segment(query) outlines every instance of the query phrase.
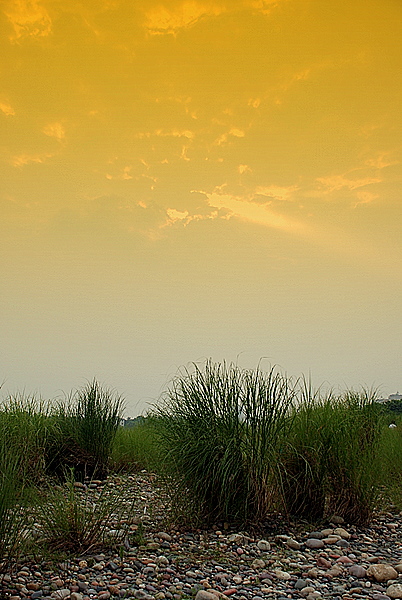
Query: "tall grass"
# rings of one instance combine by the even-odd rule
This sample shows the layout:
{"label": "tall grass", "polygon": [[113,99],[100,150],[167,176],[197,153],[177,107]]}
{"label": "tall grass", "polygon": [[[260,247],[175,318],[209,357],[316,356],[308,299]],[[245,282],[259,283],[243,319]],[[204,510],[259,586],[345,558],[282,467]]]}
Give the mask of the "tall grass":
{"label": "tall grass", "polygon": [[24,396],[20,394],[15,396],[9,396],[0,408],[0,424],[7,432],[7,440],[9,448],[21,459],[19,471],[19,476],[27,482],[34,484],[40,481],[44,474],[46,449],[57,438],[57,426],[51,415],[49,404],[33,396]]}
{"label": "tall grass", "polygon": [[378,496],[378,472],[375,467],[377,457],[380,450],[380,433],[381,429],[380,408],[373,393],[364,390],[360,393],[349,391],[335,398],[332,394],[324,397],[305,386],[302,403],[297,407],[282,461],[283,500],[286,511],[291,515],[312,520],[321,519],[324,515],[337,514],[349,522],[366,523],[370,518]]}
{"label": "tall grass", "polygon": [[60,403],[55,414],[59,430],[59,439],[55,445],[49,449],[48,454],[52,461],[51,470],[60,475],[68,468],[73,468],[77,479],[82,480],[86,478],[104,479],[107,475],[112,447],[124,408],[124,402],[121,396],[112,390],[102,386],[94,380],[69,398],[67,402]]}
{"label": "tall grass", "polygon": [[0,420],[0,571],[19,555],[27,536],[27,522],[25,515],[20,506],[24,483],[23,474],[24,469],[23,464],[24,460],[18,446],[12,445],[10,438],[10,431],[5,422]]}
{"label": "tall grass", "polygon": [[111,467],[114,471],[121,472],[135,472],[144,469],[151,471],[159,471],[158,448],[156,440],[154,424],[146,417],[131,427],[119,427],[116,433],[111,452]]}
{"label": "tall grass", "polygon": [[[393,504],[398,510],[402,510],[402,417],[390,412],[384,412],[382,420],[381,449],[379,459],[376,467],[379,474],[382,488],[383,502]],[[389,423],[393,421],[397,424],[396,428],[389,428]]]}
{"label": "tall grass", "polygon": [[[78,552],[82,553],[103,546],[113,545],[118,542],[122,543],[125,531],[121,523],[126,523],[127,529],[129,516],[127,512],[126,504],[121,502],[120,494],[114,489],[108,489],[106,485],[94,500],[93,495],[76,487],[74,474],[70,472],[64,485],[54,487],[49,491],[41,504],[37,507],[36,516],[41,526],[41,533],[39,543],[51,551],[61,551],[69,554]],[[117,523],[118,529],[112,529]]]}
{"label": "tall grass", "polygon": [[184,370],[174,380],[159,405],[155,407],[154,417],[165,471],[176,482],[177,492],[174,501],[184,503],[187,509],[191,506],[204,519],[218,518],[244,522],[261,521],[271,508],[273,500],[271,485],[275,478],[276,456],[278,445],[285,434],[288,426],[289,409],[294,395],[294,385],[273,368],[267,375],[258,369],[254,372],[243,370],[232,364],[215,364],[208,360],[203,370],[195,364],[192,370]]}

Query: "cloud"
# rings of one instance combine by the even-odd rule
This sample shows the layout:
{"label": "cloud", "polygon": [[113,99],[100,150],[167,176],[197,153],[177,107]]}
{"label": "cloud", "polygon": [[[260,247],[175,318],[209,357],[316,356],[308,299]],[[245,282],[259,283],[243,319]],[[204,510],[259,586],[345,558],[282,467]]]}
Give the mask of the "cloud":
{"label": "cloud", "polygon": [[268,15],[271,13],[272,9],[276,7],[280,2],[277,0],[251,0],[246,2],[246,6],[249,6],[256,11]]}
{"label": "cloud", "polygon": [[65,140],[66,134],[65,129],[62,123],[58,122],[54,122],[56,123],[51,123],[45,126],[43,130],[43,133],[48,136],[56,138],[57,140],[61,142],[61,141]]}
{"label": "cloud", "polygon": [[239,164],[237,168],[238,172],[241,174],[247,173],[251,173],[252,171],[252,169],[246,164]]}
{"label": "cloud", "polygon": [[366,177],[354,179],[348,179],[344,173],[339,175],[333,175],[321,178],[317,178],[316,180],[322,188],[321,192],[326,195],[345,188],[351,191],[363,187],[377,183],[381,183],[382,179],[378,177]]}
{"label": "cloud", "polygon": [[0,102],[0,111],[1,111],[7,116],[13,116],[16,114],[15,111],[9,103],[5,102]]}
{"label": "cloud", "polygon": [[255,191],[256,194],[261,195],[281,201],[289,201],[292,197],[293,193],[299,189],[295,185],[287,187],[277,186],[272,185],[270,186],[258,186]]}
{"label": "cloud", "polygon": [[221,135],[215,140],[214,145],[218,145],[220,146],[229,143],[229,136],[240,138],[245,137],[245,131],[242,130],[236,127],[232,127],[228,132]]}
{"label": "cloud", "polygon": [[390,152],[383,152],[371,158],[366,160],[365,163],[368,166],[373,167],[377,169],[382,169],[391,166],[399,164],[399,160],[392,160],[390,157]]}
{"label": "cloud", "polygon": [[214,2],[198,2],[193,0],[189,0],[181,3],[173,7],[168,7],[164,5],[160,5],[146,12],[144,26],[148,32],[153,35],[176,35],[180,30],[194,26],[200,19],[207,17],[215,17],[227,11],[224,7]]}
{"label": "cloud", "polygon": [[170,130],[156,129],[158,130],[143,132],[139,132],[135,134],[135,138],[142,139],[150,138],[154,136],[159,137],[172,137],[181,138],[183,137],[189,139],[194,139],[195,135],[194,131],[188,130],[184,130],[174,129]]}
{"label": "cloud", "polygon": [[250,10],[255,13],[260,13],[267,15],[271,13],[272,9],[285,0],[206,0],[202,1],[192,0],[185,0],[175,4],[169,3],[159,4],[145,12],[144,26],[148,33],[152,35],[176,35],[181,30],[192,27],[198,23],[201,19],[217,17],[223,14],[228,14],[239,11]]}
{"label": "cloud", "polygon": [[174,129],[169,131],[157,130],[155,131],[154,135],[164,137],[184,137],[188,139],[193,139],[195,135],[191,130],[180,130]]}
{"label": "cloud", "polygon": [[106,174],[106,179],[111,180],[130,180],[134,178],[131,174],[132,166],[128,165],[127,165],[115,175],[112,175],[109,173]]}
{"label": "cloud", "polygon": [[13,26],[14,32],[10,37],[10,41],[14,42],[26,37],[40,38],[50,35],[52,31],[52,21],[46,9],[40,1],[36,0],[12,0],[7,3],[4,12]]}
{"label": "cloud", "polygon": [[[287,77],[284,81],[277,86],[276,90],[276,94],[274,98],[274,103],[277,105],[281,105],[283,102],[283,98],[286,93],[296,84],[302,81],[304,81],[310,78],[312,73],[312,67],[306,68],[296,72]],[[315,69],[322,68],[322,64],[316,65]]]}
{"label": "cloud", "polygon": [[358,199],[358,201],[354,204],[354,208],[355,208],[361,205],[369,204],[373,202],[380,197],[378,194],[375,194],[368,191],[360,190],[362,191],[358,191],[356,195]]}
{"label": "cloud", "polygon": [[189,215],[188,211],[179,211],[175,209],[168,208],[166,211],[169,218],[172,223],[179,221],[187,220],[189,216]]}
{"label": "cloud", "polygon": [[261,98],[250,98],[248,101],[248,106],[250,106],[254,108],[258,108],[260,106],[261,102]]}
{"label": "cloud", "polygon": [[258,204],[252,201],[252,198],[244,198],[228,194],[222,193],[222,185],[212,193],[200,192],[205,194],[208,200],[210,206],[219,209],[225,209],[231,212],[233,216],[252,223],[288,232],[298,233],[300,234],[305,233],[306,229],[305,225],[301,223],[288,218],[284,215],[272,210],[266,205]]}
{"label": "cloud", "polygon": [[229,135],[231,135],[235,137],[243,137],[245,136],[245,132],[244,131],[239,129],[240,128],[232,127],[229,132]]}
{"label": "cloud", "polygon": [[174,225],[178,223],[186,227],[189,223],[193,221],[211,220],[224,216],[222,217],[226,218],[224,215],[220,214],[218,210],[213,210],[208,213],[204,214],[197,213],[192,215],[186,210],[182,211],[172,208],[167,208],[166,211],[167,216],[167,220],[164,224],[160,226],[160,229]]}
{"label": "cloud", "polygon": [[52,157],[55,155],[50,153],[44,154],[38,154],[32,155],[28,154],[24,154],[13,156],[10,161],[13,167],[21,167],[30,164],[34,163],[41,164],[45,163],[47,159]]}

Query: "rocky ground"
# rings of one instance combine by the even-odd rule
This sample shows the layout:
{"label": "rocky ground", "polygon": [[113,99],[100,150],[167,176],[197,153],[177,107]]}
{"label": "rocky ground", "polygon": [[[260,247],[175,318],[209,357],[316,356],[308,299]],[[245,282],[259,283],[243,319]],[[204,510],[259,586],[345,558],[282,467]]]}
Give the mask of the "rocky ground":
{"label": "rocky ground", "polygon": [[[358,528],[345,524],[339,517],[318,532],[306,526],[292,527],[279,519],[259,535],[218,526],[210,530],[180,531],[166,523],[167,507],[152,475],[144,472],[137,475],[112,478],[112,487],[122,490],[122,496],[128,504],[134,497],[136,514],[128,536],[117,551],[98,550],[60,562],[54,559],[23,560],[4,575],[0,594],[10,600],[104,600],[126,598],[137,600],[183,600],[194,597],[198,600],[222,600],[231,597],[235,600],[291,599],[382,600],[402,597],[402,515],[380,512],[367,528]],[[104,484],[94,482],[90,491],[95,499]]]}

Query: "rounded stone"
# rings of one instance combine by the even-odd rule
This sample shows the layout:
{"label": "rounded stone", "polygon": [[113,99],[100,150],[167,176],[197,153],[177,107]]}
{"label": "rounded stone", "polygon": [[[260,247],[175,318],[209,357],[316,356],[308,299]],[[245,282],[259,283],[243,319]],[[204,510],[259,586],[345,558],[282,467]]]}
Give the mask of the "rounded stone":
{"label": "rounded stone", "polygon": [[295,589],[300,590],[306,587],[307,587],[307,583],[305,579],[297,579],[294,586]]}
{"label": "rounded stone", "polygon": [[262,551],[262,552],[266,552],[270,551],[271,547],[269,542],[265,540],[261,539],[263,540],[259,540],[257,544],[258,549]]}
{"label": "rounded stone", "polygon": [[279,580],[286,581],[290,579],[291,579],[291,575],[287,572],[280,569],[276,569],[274,572],[275,575]]}
{"label": "rounded stone", "polygon": [[380,563],[378,564],[372,564],[367,570],[367,576],[372,577],[378,582],[385,582],[389,580],[393,580],[398,578],[398,572],[389,564]]}
{"label": "rounded stone", "polygon": [[263,569],[265,566],[265,561],[257,558],[258,559],[253,560],[252,565],[253,569]]}
{"label": "rounded stone", "polygon": [[335,529],[334,532],[335,535],[339,535],[342,539],[346,539],[346,540],[350,539],[351,535],[348,531],[341,527],[339,527]]}
{"label": "rounded stone", "polygon": [[308,538],[305,543],[306,547],[310,549],[321,549],[325,547],[325,546],[324,542],[320,539],[314,538]]}
{"label": "rounded stone", "polygon": [[359,565],[352,565],[349,569],[349,574],[356,578],[362,578],[366,577],[366,569],[363,567]]}
{"label": "rounded stone", "polygon": [[402,598],[402,584],[396,583],[397,584],[392,584],[387,588],[386,592],[387,596],[393,599],[398,599]]}
{"label": "rounded stone", "polygon": [[296,551],[300,550],[301,546],[301,544],[295,540],[291,538],[285,541],[287,547]]}

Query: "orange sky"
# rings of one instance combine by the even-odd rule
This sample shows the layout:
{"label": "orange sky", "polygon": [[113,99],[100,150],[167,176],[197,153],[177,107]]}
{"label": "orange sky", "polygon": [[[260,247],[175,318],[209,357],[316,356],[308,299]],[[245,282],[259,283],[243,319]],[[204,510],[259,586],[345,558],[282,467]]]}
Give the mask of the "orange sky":
{"label": "orange sky", "polygon": [[143,410],[157,398],[179,366],[208,358],[238,360],[242,366],[254,367],[261,357],[296,376],[310,373],[317,386],[325,381],[335,387],[380,386],[385,395],[402,389],[401,265],[402,6],[399,0],[143,0],[2,0],[0,11],[0,244],[1,259],[0,334],[1,349],[0,376],[5,394],[23,390],[52,398],[95,377],[125,395],[131,415]]}

